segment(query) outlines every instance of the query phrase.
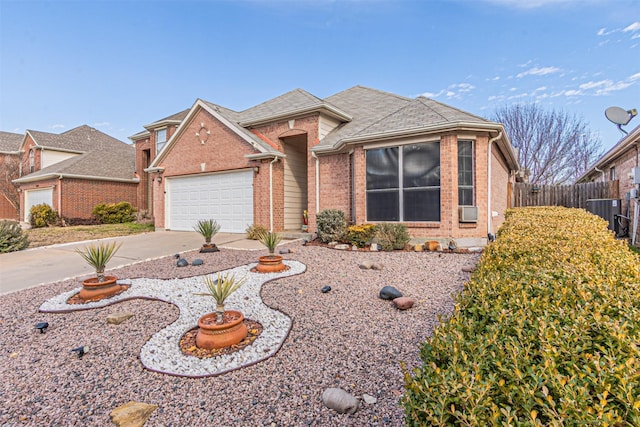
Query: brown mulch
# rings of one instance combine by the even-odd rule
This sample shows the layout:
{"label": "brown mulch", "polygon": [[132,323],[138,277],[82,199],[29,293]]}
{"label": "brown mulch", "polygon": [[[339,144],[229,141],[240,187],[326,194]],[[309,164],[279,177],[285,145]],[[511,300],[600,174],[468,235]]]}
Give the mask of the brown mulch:
{"label": "brown mulch", "polygon": [[188,331],[181,337],[179,345],[183,354],[200,358],[209,358],[234,353],[243,349],[252,344],[255,340],[263,331],[263,327],[259,322],[249,319],[244,319],[243,322],[247,328],[248,334],[246,338],[239,343],[226,348],[208,350],[200,348],[196,346],[196,336],[198,329],[197,327]]}
{"label": "brown mulch", "polygon": [[[324,243],[318,239],[315,239],[310,241],[306,241],[303,246],[313,246],[322,247],[330,249],[336,249],[334,245],[330,245],[326,243]],[[432,252],[451,253],[471,253],[467,248],[458,248],[451,250],[447,248],[442,248],[442,250]],[[414,245],[406,244],[404,249],[394,250],[394,252],[415,252]],[[359,252],[376,252],[371,250],[369,245],[363,247],[358,247],[357,250]],[[424,252],[429,252],[427,245],[424,245]],[[354,249],[350,248],[343,251],[351,251]],[[381,248],[377,252],[384,252]],[[426,237],[424,241],[429,241]],[[343,241],[338,243],[344,243]]]}

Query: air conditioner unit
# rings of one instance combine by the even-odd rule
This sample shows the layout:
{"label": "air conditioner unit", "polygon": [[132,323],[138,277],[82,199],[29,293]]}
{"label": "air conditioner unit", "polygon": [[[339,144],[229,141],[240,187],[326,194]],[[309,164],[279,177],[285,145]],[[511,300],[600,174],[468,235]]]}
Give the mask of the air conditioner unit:
{"label": "air conditioner unit", "polygon": [[459,221],[467,223],[476,223],[478,220],[478,210],[476,206],[459,206]]}

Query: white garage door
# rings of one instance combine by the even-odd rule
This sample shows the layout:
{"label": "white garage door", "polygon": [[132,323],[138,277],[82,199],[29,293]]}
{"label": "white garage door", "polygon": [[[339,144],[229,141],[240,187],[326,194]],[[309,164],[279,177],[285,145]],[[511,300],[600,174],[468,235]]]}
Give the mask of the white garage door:
{"label": "white garage door", "polygon": [[166,179],[167,186],[166,201],[167,210],[166,228],[172,230],[193,231],[193,226],[201,219],[215,219],[221,227],[220,231],[244,233],[248,225],[253,224],[253,171],[246,171],[205,175],[198,175]]}
{"label": "white garage door", "polygon": [[29,190],[25,190],[25,209],[24,214],[25,216],[24,221],[27,222],[29,221],[31,207],[40,204],[47,204],[52,207],[53,205],[53,188],[45,188],[47,189]]}

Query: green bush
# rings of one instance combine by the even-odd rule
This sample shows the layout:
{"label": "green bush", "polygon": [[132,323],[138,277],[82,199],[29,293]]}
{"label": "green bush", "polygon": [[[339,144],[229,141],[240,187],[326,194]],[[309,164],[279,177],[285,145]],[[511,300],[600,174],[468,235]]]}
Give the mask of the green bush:
{"label": "green bush", "polygon": [[51,226],[56,224],[58,220],[58,213],[52,209],[52,207],[47,204],[39,204],[31,207],[30,212],[30,223],[33,228],[41,228],[47,226]]}
{"label": "green bush", "polygon": [[361,225],[357,225],[349,226],[347,230],[347,239],[350,244],[361,248],[368,244],[374,236],[377,229],[376,224],[363,224]]}
{"label": "green bush", "polygon": [[9,221],[0,221],[0,253],[5,253],[22,250],[28,246],[29,242],[27,236],[17,222]]}
{"label": "green bush", "polygon": [[318,237],[322,242],[326,243],[334,241],[342,241],[345,237],[347,229],[347,224],[344,212],[336,209],[326,209],[317,214],[316,218],[317,228],[317,233]]}
{"label": "green bush", "polygon": [[405,245],[410,241],[410,238],[407,227],[403,224],[395,223],[382,223],[378,224],[375,236],[383,251],[388,251],[404,249]]}
{"label": "green bush", "polygon": [[265,234],[269,231],[265,226],[258,224],[254,224],[252,225],[248,225],[246,229],[247,237],[252,240],[259,240],[260,236]]}
{"label": "green bush", "polygon": [[136,212],[135,208],[128,202],[121,202],[117,203],[112,203],[108,204],[102,203],[95,206],[92,212],[98,221],[103,224],[114,224],[130,222],[134,221],[136,218],[135,214]]}
{"label": "green bush", "polygon": [[640,290],[640,257],[630,251],[625,242],[616,241],[603,220],[583,210],[545,207],[510,210],[496,240],[487,247],[474,274],[457,300],[456,310],[450,320],[438,327],[421,349],[422,367],[405,374],[406,392],[402,399],[408,425],[640,426]]}

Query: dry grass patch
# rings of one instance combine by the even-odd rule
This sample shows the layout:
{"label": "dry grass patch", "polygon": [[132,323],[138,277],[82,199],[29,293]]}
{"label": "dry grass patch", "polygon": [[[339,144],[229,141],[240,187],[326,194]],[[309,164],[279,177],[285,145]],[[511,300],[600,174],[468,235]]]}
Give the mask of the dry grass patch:
{"label": "dry grass patch", "polygon": [[88,240],[137,234],[154,231],[153,224],[133,223],[92,225],[88,226],[49,227],[32,229],[28,230],[29,248]]}

